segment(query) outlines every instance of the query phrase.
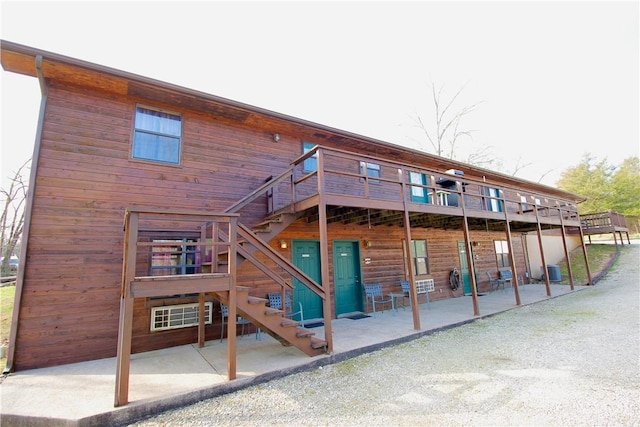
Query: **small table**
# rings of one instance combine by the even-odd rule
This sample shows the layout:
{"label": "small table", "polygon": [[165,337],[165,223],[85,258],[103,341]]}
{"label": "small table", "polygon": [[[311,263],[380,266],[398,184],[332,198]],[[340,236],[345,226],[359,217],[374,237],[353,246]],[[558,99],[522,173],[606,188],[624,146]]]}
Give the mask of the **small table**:
{"label": "small table", "polygon": [[403,293],[390,293],[389,296],[391,298],[392,306],[392,310],[393,310],[397,311],[396,304],[396,302],[395,302],[397,298],[402,298],[403,302],[402,304],[402,308],[405,309],[404,298],[405,298],[405,294]]}

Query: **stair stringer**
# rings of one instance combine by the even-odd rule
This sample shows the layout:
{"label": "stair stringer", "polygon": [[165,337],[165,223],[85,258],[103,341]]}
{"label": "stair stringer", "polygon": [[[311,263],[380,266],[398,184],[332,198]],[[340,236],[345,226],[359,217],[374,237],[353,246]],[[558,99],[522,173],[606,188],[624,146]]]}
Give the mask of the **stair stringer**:
{"label": "stair stringer", "polygon": [[[325,340],[315,337],[313,332],[300,326],[299,322],[294,321],[283,316],[282,310],[274,309],[266,306],[267,301],[266,299],[249,296],[250,287],[237,287],[236,307],[240,315],[249,319],[256,325],[279,341],[284,345],[290,345],[294,346],[309,356],[316,356],[326,353],[326,349],[327,345]],[[228,304],[228,290],[211,293],[224,304]]]}
{"label": "stair stringer", "polygon": [[274,238],[298,219],[299,215],[300,214],[284,212],[266,218],[263,222],[251,228],[255,234],[259,235],[261,240],[268,242]]}

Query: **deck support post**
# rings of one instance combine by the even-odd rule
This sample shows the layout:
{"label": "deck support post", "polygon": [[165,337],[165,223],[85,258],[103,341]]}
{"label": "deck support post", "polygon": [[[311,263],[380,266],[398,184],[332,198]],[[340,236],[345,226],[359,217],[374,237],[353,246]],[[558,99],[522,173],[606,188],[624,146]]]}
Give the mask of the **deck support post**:
{"label": "deck support post", "polygon": [[[198,348],[203,348],[205,344],[205,297],[206,293],[199,293],[199,301],[198,344]],[[204,264],[206,253],[206,235],[207,225],[206,223],[201,226],[200,235],[199,249],[200,257],[200,265]]]}
{"label": "deck support post", "polygon": [[466,250],[467,261],[470,271],[470,277],[472,297],[474,316],[479,316],[480,314],[477,289],[477,284],[475,274],[475,267],[472,254],[470,233],[469,229],[468,220],[466,213],[464,200],[464,196],[460,182],[457,182],[457,189],[463,216],[463,231]]}
{"label": "deck support post", "polygon": [[519,306],[521,305],[521,301],[519,293],[519,283],[517,271],[516,266],[514,250],[513,251],[512,237],[509,219],[507,210],[505,205],[504,210],[505,217],[505,228],[512,272],[512,282],[514,293],[516,305]]}
{"label": "deck support post", "polygon": [[228,231],[229,235],[228,261],[227,272],[231,278],[229,293],[228,315],[227,322],[228,329],[227,338],[227,353],[228,379],[232,380],[236,378],[237,354],[236,340],[237,324],[236,320],[237,316],[237,288],[236,290],[237,278],[236,270],[237,262],[237,238],[238,234],[237,225],[237,218],[230,218]]}
{"label": "deck support post", "polygon": [[546,295],[551,296],[549,276],[548,270],[546,266],[546,260],[544,250],[540,220],[538,211],[539,207],[539,201],[534,195],[534,208],[536,219],[537,232],[540,252],[545,281]]}
{"label": "deck support post", "polygon": [[327,353],[331,354],[333,352],[332,323],[333,316],[332,311],[329,268],[330,263],[327,218],[327,208],[325,194],[324,156],[322,150],[318,150],[317,155],[318,192],[319,198],[318,202],[319,220],[319,230],[320,252],[321,269],[322,287],[324,291],[323,307],[324,329],[325,340],[327,345]]}
{"label": "deck support post", "polygon": [[568,272],[570,289],[574,291],[574,282],[571,264],[570,254],[568,250],[567,245],[566,235],[563,216],[563,212],[560,212],[561,233],[562,237],[564,253],[567,264],[567,268]]}
{"label": "deck support post", "polygon": [[402,195],[404,210],[405,245],[404,252],[406,254],[405,263],[408,278],[410,285],[409,289],[414,328],[416,330],[420,330],[421,326],[418,302],[417,297],[417,290],[415,284],[415,279],[412,265],[406,260],[411,258],[411,240],[412,242],[410,218],[407,202],[406,184],[401,168],[399,171],[399,179],[401,183]]}
{"label": "deck support post", "polygon": [[579,229],[579,233],[582,250],[584,259],[586,272],[587,276],[587,281],[588,285],[593,285],[593,284],[590,267],[588,257],[586,246],[584,239],[584,235],[583,233],[582,226],[580,226]]}
{"label": "deck support post", "polygon": [[117,359],[114,406],[116,407],[128,404],[131,347],[132,337],[133,309],[133,298],[131,294],[131,283],[135,278],[135,273],[136,257],[137,253],[136,248],[138,237],[139,212],[127,212],[125,216],[125,226],[124,261],[120,304],[119,327],[117,349]]}

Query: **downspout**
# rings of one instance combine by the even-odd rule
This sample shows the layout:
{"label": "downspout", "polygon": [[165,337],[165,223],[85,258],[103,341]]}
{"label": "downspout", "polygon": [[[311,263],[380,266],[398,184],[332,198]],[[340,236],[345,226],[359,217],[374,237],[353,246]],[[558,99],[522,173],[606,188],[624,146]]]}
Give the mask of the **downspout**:
{"label": "downspout", "polygon": [[13,371],[15,349],[23,288],[28,249],[30,229],[35,191],[37,172],[39,161],[45,114],[48,92],[47,84],[42,71],[42,63],[43,59],[41,55],[35,56],[35,67],[41,91],[41,100],[31,164],[31,170],[27,194],[27,200],[25,206],[25,219],[23,231],[21,239],[20,260],[21,260],[17,274],[15,295],[9,339],[9,345],[7,353],[7,363],[2,375],[8,374]]}

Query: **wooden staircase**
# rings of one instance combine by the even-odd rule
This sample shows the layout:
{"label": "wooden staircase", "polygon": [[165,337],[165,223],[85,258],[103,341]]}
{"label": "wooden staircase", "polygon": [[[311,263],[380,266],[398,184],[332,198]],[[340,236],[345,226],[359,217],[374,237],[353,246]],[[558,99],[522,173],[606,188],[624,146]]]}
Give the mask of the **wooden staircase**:
{"label": "wooden staircase", "polygon": [[[299,322],[286,318],[282,310],[275,309],[267,306],[268,300],[263,298],[254,297],[249,295],[251,287],[237,286],[236,291],[237,310],[240,315],[251,320],[255,325],[263,330],[286,346],[291,345],[295,346],[309,356],[315,356],[326,353],[327,344],[325,340],[315,337],[313,332],[300,326]],[[222,303],[229,304],[228,291],[220,291],[213,293]]]}
{"label": "wooden staircase", "polygon": [[[267,244],[270,241],[299,218],[299,214],[291,210],[281,210],[274,213],[272,204],[268,209],[270,215],[250,229],[238,223],[237,263],[249,261],[267,276],[284,289],[291,290],[291,284],[283,279],[280,274],[284,271],[325,300],[328,296],[326,290]],[[328,333],[329,341],[316,338],[313,332],[301,327],[299,323],[285,317],[283,311],[267,307],[268,300],[248,295],[251,288],[236,286],[237,297],[236,302],[237,311],[283,344],[295,346],[309,356],[315,356],[332,350],[331,325],[325,326],[325,333]],[[294,164],[277,177],[271,177],[261,186],[227,208],[223,213],[238,213],[255,199],[265,194],[273,194],[273,189],[282,182],[292,181]],[[228,262],[228,253],[219,252],[213,263],[213,270],[224,269]],[[255,256],[256,252],[259,252],[278,267],[279,271],[272,270]],[[219,291],[213,294],[226,305],[229,301],[228,292]],[[217,235],[223,241],[229,241],[229,237],[221,229]]]}

